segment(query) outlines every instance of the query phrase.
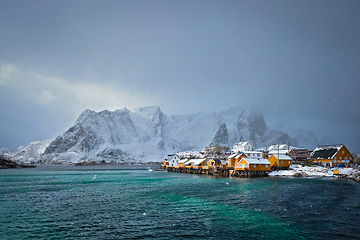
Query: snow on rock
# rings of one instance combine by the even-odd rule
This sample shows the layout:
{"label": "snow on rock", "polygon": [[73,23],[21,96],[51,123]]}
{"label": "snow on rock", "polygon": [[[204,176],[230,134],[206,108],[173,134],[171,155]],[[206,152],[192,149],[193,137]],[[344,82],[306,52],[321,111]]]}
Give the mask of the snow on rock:
{"label": "snow on rock", "polygon": [[292,176],[313,177],[334,177],[333,170],[338,170],[339,174],[343,176],[344,177],[352,179],[358,181],[360,181],[360,173],[359,169],[351,168],[328,168],[320,166],[309,166],[293,165],[290,170],[285,170],[273,171],[269,173],[269,176]]}
{"label": "snow on rock", "polygon": [[16,152],[9,154],[8,155],[9,159],[20,162],[34,162],[38,161],[45,150],[52,140],[43,140],[41,141],[31,142],[28,146],[24,147],[19,147]]}
{"label": "snow on rock", "polygon": [[183,115],[166,116],[157,105],[129,110],[125,108],[114,111],[105,110],[100,112],[96,112],[88,109],[81,114],[73,126],[53,140],[46,148],[40,159],[37,155],[36,160],[44,162],[58,161],[73,162],[86,160],[127,162],[132,161],[162,161],[168,153],[199,150],[211,144],[219,144],[231,147],[242,139],[248,141],[255,147],[281,143],[291,144],[291,139],[288,133],[267,128],[263,114],[257,111],[251,111],[241,108],[233,108],[218,112],[198,113]]}
{"label": "snow on rock", "polygon": [[186,151],[177,153],[176,154],[182,159],[197,158],[202,159],[200,158],[205,158],[205,156],[203,154],[198,151]]}

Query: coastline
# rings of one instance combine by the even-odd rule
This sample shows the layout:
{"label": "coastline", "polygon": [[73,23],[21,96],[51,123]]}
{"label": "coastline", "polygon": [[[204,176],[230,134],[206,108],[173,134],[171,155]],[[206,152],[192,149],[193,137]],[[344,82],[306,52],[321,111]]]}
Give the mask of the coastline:
{"label": "coastline", "polygon": [[[306,166],[304,167],[300,165],[294,165],[289,169],[291,170],[282,170],[274,171],[270,172],[268,176],[273,177],[326,177],[341,178],[345,178],[353,180],[357,182],[360,182],[360,169],[356,168],[328,168],[320,166],[311,166],[313,167]],[[338,170],[338,174],[334,174],[334,170]]]}

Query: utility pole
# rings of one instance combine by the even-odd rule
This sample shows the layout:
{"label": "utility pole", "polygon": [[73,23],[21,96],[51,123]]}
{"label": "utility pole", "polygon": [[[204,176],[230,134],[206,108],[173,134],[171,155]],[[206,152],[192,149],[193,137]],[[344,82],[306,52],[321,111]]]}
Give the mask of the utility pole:
{"label": "utility pole", "polygon": [[278,147],[278,164],[277,163],[278,167],[278,171],[280,166],[279,165],[280,165],[279,158],[279,149],[280,145],[279,143],[277,149]]}

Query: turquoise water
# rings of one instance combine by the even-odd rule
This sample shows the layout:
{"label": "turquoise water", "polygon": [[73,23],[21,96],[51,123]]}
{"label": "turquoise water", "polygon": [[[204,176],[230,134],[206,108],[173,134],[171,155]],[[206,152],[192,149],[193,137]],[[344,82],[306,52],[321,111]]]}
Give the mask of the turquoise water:
{"label": "turquoise water", "polygon": [[360,239],[360,184],[349,180],[334,180],[326,178],[313,179],[297,178],[257,178],[251,179],[229,178],[218,178],[209,176],[162,172],[150,172],[141,166],[134,169],[108,169],[104,167],[38,167],[34,169],[14,169],[0,170],[0,239],[158,239]]}

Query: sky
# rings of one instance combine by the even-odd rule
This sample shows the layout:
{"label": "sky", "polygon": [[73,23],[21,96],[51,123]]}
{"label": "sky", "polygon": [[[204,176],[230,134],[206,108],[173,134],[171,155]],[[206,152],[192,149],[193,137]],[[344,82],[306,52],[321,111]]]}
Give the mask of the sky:
{"label": "sky", "polygon": [[121,1],[65,0],[0,0],[0,148],[14,149],[34,141],[54,138],[66,131],[85,109],[100,111],[106,109],[111,110],[158,105],[167,116],[224,110],[233,107],[261,110],[269,127],[284,122],[290,122],[301,128],[314,131],[320,144],[344,144],[353,152],[360,152],[360,13],[360,0],[225,0],[201,0],[161,1],[125,0]]}

